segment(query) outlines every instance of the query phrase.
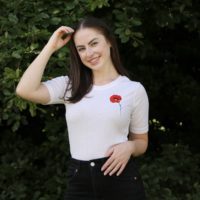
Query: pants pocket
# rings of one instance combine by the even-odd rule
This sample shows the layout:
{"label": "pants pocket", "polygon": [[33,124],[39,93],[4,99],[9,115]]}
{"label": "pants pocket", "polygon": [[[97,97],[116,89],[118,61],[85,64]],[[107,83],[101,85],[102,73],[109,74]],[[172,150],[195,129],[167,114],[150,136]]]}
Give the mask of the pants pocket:
{"label": "pants pocket", "polygon": [[119,176],[113,175],[111,176],[112,182],[112,191],[118,191],[114,193],[116,193],[115,199],[117,200],[121,198],[122,199],[127,200],[131,199],[138,200],[145,200],[145,192],[142,179],[138,169],[135,162],[133,158],[131,158],[127,164],[124,170]]}
{"label": "pants pocket", "polygon": [[70,163],[69,164],[67,171],[67,178],[68,182],[70,182],[75,179],[78,175],[80,170],[80,168],[79,164],[77,164],[72,162]]}
{"label": "pants pocket", "polygon": [[141,177],[137,167],[133,158],[131,157],[125,168],[122,173],[118,176],[115,176],[114,174],[115,179],[117,179],[123,181],[137,181],[141,179]]}

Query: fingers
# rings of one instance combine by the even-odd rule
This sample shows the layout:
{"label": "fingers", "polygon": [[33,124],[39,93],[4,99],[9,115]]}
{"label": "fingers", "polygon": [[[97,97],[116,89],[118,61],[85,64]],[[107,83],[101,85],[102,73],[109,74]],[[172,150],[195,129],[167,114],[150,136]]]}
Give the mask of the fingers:
{"label": "fingers", "polygon": [[70,27],[64,26],[60,26],[64,28],[65,28],[67,32],[72,32],[73,34],[74,31],[75,30]]}
{"label": "fingers", "polygon": [[120,168],[117,173],[117,176],[119,176],[125,168],[126,166],[126,164],[122,164]]}
{"label": "fingers", "polygon": [[63,26],[62,26],[58,28],[53,34],[50,38],[47,45],[50,49],[54,52],[62,47],[67,44],[70,39],[71,39],[71,35],[74,31],[71,27]]}
{"label": "fingers", "polygon": [[[101,170],[102,171],[103,171],[109,167],[114,161],[114,160],[111,156],[102,167]],[[104,172],[104,175],[108,174]],[[105,171],[108,172],[108,170]]]}
{"label": "fingers", "polygon": [[[118,163],[109,174],[111,177],[114,173],[115,175],[115,172],[118,177],[122,172],[124,169],[126,165],[124,164]],[[117,172],[118,173],[116,173],[116,172]]]}
{"label": "fingers", "polygon": [[106,153],[106,157],[107,155],[109,157],[102,167],[101,170],[104,174],[105,175],[109,174],[111,177],[114,173],[115,174],[118,176],[120,175],[126,166],[129,160],[131,155],[131,151],[127,148],[127,143],[125,142],[123,143],[121,143],[111,146]]}
{"label": "fingers", "polygon": [[55,32],[59,34],[66,35],[66,36],[70,35],[75,31],[71,28],[72,27],[62,26],[58,28]]}
{"label": "fingers", "polygon": [[[111,176],[117,172],[121,167],[122,166],[121,163],[117,163],[114,167],[113,165],[113,170],[111,167],[109,174]],[[107,173],[107,172],[106,171],[106,173]]]}
{"label": "fingers", "polygon": [[109,158],[102,167],[101,170],[102,171],[104,171],[104,175],[110,174],[109,175],[111,176],[117,172],[117,175],[120,175],[124,169],[126,165],[127,162],[125,161],[121,161],[113,156],[110,156]]}
{"label": "fingers", "polygon": [[[103,171],[104,171],[104,175],[110,174],[109,175],[111,176],[116,173],[117,176],[119,176],[122,172],[124,169],[126,165],[127,164],[119,162],[117,160],[113,161],[109,166],[109,162],[107,163],[106,164],[102,170]],[[105,171],[103,170],[105,169]]]}
{"label": "fingers", "polygon": [[70,36],[71,36],[71,35],[74,31],[71,27],[63,26],[62,26],[58,28],[54,33],[51,38],[56,40],[60,40],[60,39],[64,41],[62,42],[66,42],[72,37],[67,37]]}
{"label": "fingers", "polygon": [[116,160],[114,161],[108,166],[104,172],[104,176],[105,175],[109,174],[110,176],[114,174],[114,173],[118,171],[121,166],[121,163],[118,163]]}

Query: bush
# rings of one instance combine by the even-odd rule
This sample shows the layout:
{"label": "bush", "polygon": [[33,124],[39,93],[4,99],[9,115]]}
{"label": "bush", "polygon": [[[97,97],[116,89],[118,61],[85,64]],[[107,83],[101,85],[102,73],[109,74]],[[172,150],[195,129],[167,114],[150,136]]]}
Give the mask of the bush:
{"label": "bush", "polygon": [[3,200],[58,200],[62,199],[64,192],[66,188],[66,172],[68,156],[69,156],[67,146],[66,135],[64,132],[57,134],[57,137],[49,136],[47,140],[39,145],[33,145],[33,141],[29,140],[31,138],[23,139],[19,136],[14,138],[9,132],[6,132],[7,136],[6,137],[10,143],[5,143],[1,142],[0,145],[1,158],[0,161],[0,199]]}
{"label": "bush", "polygon": [[140,165],[140,170],[143,177],[144,182],[147,194],[149,200],[198,200],[200,196],[200,161],[200,155],[195,155],[190,151],[188,147],[180,144],[173,145],[169,144],[167,145],[162,145],[162,152],[154,154],[150,153],[144,157],[138,158]]}
{"label": "bush", "polygon": [[[66,138],[66,127],[63,110],[60,106],[45,107],[28,102],[16,97],[15,92],[16,85],[22,73],[30,63],[39,53],[53,31],[60,25],[70,25],[82,17],[89,14],[104,18],[111,24],[119,42],[120,51],[125,65],[131,73],[134,80],[142,82],[147,90],[150,101],[150,142],[151,152],[141,160],[141,170],[144,176],[145,186],[150,200],[163,199],[182,199],[186,200],[199,199],[199,185],[198,181],[199,175],[199,157],[192,154],[189,150],[199,152],[199,136],[200,128],[199,123],[200,119],[199,110],[200,106],[199,77],[199,61],[200,53],[199,48],[200,24],[199,1],[195,0],[182,1],[178,0],[170,1],[156,1],[149,0],[145,2],[137,0],[122,1],[104,0],[62,0],[56,1],[28,0],[14,0],[10,3],[6,0],[1,0],[0,15],[1,26],[0,33],[0,44],[1,48],[0,57],[0,86],[1,90],[0,97],[0,192],[0,199],[12,200],[35,199],[44,200],[61,199],[65,188],[65,177],[68,154],[68,144]],[[44,78],[50,78],[65,73],[68,69],[68,48],[63,48],[52,57],[48,64]],[[163,147],[162,153],[156,156],[152,156],[152,150]],[[165,143],[180,143],[189,144],[190,148],[179,145],[161,145]]]}
{"label": "bush", "polygon": [[[33,145],[33,141],[28,137],[25,139],[19,136],[14,138],[11,133],[5,132],[7,141],[11,141],[8,143],[0,142],[0,150],[1,154],[0,165],[0,200],[62,200],[66,187],[66,172],[69,154],[69,152],[65,132],[60,132],[56,137],[52,135],[47,136],[46,141],[41,143],[40,145]],[[162,153],[153,154],[150,152],[145,155],[137,159],[143,179],[148,199],[153,200],[198,200],[200,195],[200,168],[199,170],[200,159],[200,155],[194,155],[189,151],[188,147],[180,144],[174,145],[168,144],[170,145],[162,145]]]}

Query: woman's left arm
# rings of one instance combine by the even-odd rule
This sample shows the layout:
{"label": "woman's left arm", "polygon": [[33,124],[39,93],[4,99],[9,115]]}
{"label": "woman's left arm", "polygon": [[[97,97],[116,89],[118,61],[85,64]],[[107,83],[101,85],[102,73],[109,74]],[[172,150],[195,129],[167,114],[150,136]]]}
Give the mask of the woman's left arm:
{"label": "woman's left arm", "polygon": [[129,140],[125,142],[114,145],[109,148],[106,154],[107,157],[109,157],[101,169],[105,175],[109,174],[110,176],[116,173],[117,176],[119,176],[122,172],[126,166],[131,156],[135,156],[134,157],[138,156],[142,154],[146,151],[148,144],[148,134],[146,133],[142,134],[138,134],[130,133],[129,136]]}
{"label": "woman's left arm", "polygon": [[128,140],[131,150],[132,148],[132,155],[135,157],[140,155],[146,152],[148,145],[148,135],[147,133],[139,134],[130,133],[129,136],[129,142]]}
{"label": "woman's left arm", "polygon": [[130,123],[129,130],[129,140],[125,142],[117,144],[114,145],[109,148],[106,154],[107,157],[109,157],[103,166],[101,170],[104,172],[104,175],[108,175],[106,174],[112,175],[116,173],[116,175],[120,175],[126,166],[131,156],[135,156],[134,157],[138,156],[142,154],[146,151],[148,144],[148,121],[149,103],[147,94],[143,85],[139,84],[138,83],[135,93],[134,101],[133,106]]}

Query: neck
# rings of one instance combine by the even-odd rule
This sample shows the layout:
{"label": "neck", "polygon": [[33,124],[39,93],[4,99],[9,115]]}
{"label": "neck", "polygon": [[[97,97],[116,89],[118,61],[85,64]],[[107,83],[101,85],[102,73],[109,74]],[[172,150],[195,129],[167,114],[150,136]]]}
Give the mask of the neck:
{"label": "neck", "polygon": [[113,69],[108,69],[110,70],[107,69],[103,71],[93,71],[94,83],[96,85],[101,85],[111,82],[117,78],[118,76],[119,78],[119,73],[117,72],[115,68],[111,68]]}

